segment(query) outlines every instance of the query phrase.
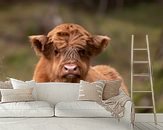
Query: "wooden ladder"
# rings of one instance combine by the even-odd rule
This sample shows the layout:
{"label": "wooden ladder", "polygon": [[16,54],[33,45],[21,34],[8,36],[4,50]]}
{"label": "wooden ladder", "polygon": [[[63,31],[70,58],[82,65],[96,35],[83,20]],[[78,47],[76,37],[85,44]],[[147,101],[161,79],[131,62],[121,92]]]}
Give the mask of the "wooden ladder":
{"label": "wooden ladder", "polygon": [[[151,93],[152,95],[152,105],[150,106],[135,106],[134,105],[135,109],[142,108],[153,109],[154,119],[155,124],[157,124],[156,110],[155,105],[154,93],[153,86],[152,70],[150,55],[149,44],[149,39],[147,34],[146,37],[146,48],[134,48],[134,35],[132,35],[131,40],[131,97],[132,101],[134,101],[133,99],[133,95],[136,93]],[[148,91],[135,91],[133,88],[133,83],[134,77],[148,77],[150,81],[150,90]],[[141,73],[135,74],[134,71],[134,64],[147,64],[148,66],[148,73]],[[136,52],[137,51],[147,51],[147,53],[148,59],[146,60],[141,60],[143,61],[138,60],[134,60],[134,52]]]}

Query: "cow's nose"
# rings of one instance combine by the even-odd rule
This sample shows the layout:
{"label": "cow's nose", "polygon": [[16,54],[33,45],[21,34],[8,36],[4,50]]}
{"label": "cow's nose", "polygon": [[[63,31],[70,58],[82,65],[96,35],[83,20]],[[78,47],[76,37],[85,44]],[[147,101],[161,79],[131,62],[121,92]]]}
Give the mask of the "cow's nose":
{"label": "cow's nose", "polygon": [[64,78],[71,79],[79,78],[80,76],[80,69],[78,65],[74,64],[65,64],[62,69],[62,73],[61,73]]}
{"label": "cow's nose", "polygon": [[77,65],[73,64],[66,64],[65,66],[64,64],[64,69],[66,72],[70,72],[74,73],[75,72],[79,70],[77,69],[79,69]]}

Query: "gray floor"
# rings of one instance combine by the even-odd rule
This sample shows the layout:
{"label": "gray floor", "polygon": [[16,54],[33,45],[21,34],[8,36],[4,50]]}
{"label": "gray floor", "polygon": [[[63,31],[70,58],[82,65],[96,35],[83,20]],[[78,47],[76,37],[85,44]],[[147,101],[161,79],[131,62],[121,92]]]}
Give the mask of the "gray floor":
{"label": "gray floor", "polygon": [[151,122],[136,122],[135,125],[134,130],[163,130],[163,123],[158,123],[156,126],[155,123]]}
{"label": "gray floor", "polygon": [[153,117],[153,114],[136,114],[136,117],[134,130],[163,130],[163,115],[162,113],[158,113],[160,114],[157,114],[157,123],[158,121],[157,125],[155,125]]}

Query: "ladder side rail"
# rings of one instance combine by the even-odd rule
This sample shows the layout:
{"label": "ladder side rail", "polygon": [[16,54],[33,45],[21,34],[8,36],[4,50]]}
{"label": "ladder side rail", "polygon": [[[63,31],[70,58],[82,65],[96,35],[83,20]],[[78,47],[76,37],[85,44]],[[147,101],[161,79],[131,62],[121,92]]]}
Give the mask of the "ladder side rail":
{"label": "ladder side rail", "polygon": [[134,35],[132,33],[131,42],[131,99],[133,102],[133,56],[134,42]]}
{"label": "ladder side rail", "polygon": [[153,107],[154,119],[156,125],[157,123],[156,111],[155,102],[154,93],[153,84],[152,71],[151,66],[152,68],[151,63],[150,55],[149,46],[149,40],[148,35],[146,35],[146,39],[147,49],[148,57],[149,65],[148,63],[149,67],[149,71],[150,79],[150,83],[152,94],[152,101]]}

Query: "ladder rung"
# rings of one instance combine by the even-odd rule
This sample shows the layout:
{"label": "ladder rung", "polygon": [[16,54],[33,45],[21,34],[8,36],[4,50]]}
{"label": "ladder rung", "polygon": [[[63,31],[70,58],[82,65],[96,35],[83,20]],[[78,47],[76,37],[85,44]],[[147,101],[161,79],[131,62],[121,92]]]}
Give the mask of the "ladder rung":
{"label": "ladder rung", "polygon": [[149,74],[143,73],[141,74],[133,74],[133,76],[149,76]]}
{"label": "ladder rung", "polygon": [[153,106],[135,106],[135,108],[153,108]]}
{"label": "ladder rung", "polygon": [[139,92],[142,93],[146,93],[151,92],[152,94],[152,91],[134,91],[132,92],[139,93]]}
{"label": "ladder rung", "polygon": [[148,61],[133,61],[133,63],[148,63]]}
{"label": "ladder rung", "polygon": [[132,50],[147,50],[147,48],[135,48]]}

